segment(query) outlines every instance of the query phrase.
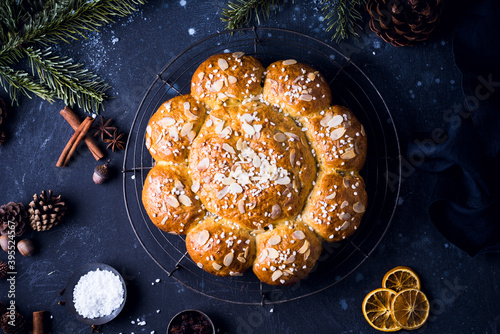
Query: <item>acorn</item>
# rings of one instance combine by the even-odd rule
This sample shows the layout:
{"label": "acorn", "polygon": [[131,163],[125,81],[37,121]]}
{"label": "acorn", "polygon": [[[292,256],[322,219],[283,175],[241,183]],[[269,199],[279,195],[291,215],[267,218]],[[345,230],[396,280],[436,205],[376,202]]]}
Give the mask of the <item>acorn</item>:
{"label": "acorn", "polygon": [[35,246],[32,240],[30,239],[23,239],[17,243],[17,247],[22,256],[32,256],[35,252]]}
{"label": "acorn", "polygon": [[0,246],[2,249],[3,250],[7,252],[9,247],[9,239],[7,235],[1,235],[0,238]]}
{"label": "acorn", "polygon": [[99,165],[94,168],[93,179],[94,183],[97,184],[101,184],[105,182],[109,177],[109,171],[108,167],[110,160],[109,160],[103,165]]}

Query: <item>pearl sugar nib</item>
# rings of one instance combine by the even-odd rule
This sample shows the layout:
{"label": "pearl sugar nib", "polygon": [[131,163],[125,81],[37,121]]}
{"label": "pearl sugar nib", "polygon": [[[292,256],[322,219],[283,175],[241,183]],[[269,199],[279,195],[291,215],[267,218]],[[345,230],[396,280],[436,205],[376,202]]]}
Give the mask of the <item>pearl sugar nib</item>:
{"label": "pearl sugar nib", "polygon": [[108,166],[110,161],[109,159],[104,165],[99,165],[94,168],[93,179],[94,183],[97,184],[101,184],[105,182],[109,177],[109,170]]}

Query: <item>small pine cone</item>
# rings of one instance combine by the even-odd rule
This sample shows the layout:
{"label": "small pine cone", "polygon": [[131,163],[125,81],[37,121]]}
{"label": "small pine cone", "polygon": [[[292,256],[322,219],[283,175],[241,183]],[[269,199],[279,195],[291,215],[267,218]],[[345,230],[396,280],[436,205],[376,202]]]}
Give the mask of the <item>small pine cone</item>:
{"label": "small pine cone", "polygon": [[371,17],[370,24],[370,29],[385,41],[395,46],[409,46],[427,40],[438,24],[439,18],[444,4],[444,0],[368,0],[366,7]]}
{"label": "small pine cone", "polygon": [[[4,332],[6,334],[29,334],[29,324],[21,314],[17,312],[15,314],[14,320],[12,319],[9,312],[4,313],[0,319],[0,327]],[[13,320],[15,326],[10,325]]]}
{"label": "small pine cone", "polygon": [[25,208],[22,203],[10,202],[0,207],[0,233],[3,235],[7,235],[9,231],[9,222],[13,222],[15,225],[15,236],[20,237],[24,233],[26,225],[27,219],[27,213]]}
{"label": "small pine cone", "polygon": [[33,229],[37,231],[46,231],[59,224],[63,219],[67,208],[66,203],[61,200],[61,195],[57,196],[53,196],[52,190],[49,190],[48,195],[44,189],[39,197],[36,193],[33,196],[33,201],[29,204],[30,224]]}
{"label": "small pine cone", "polygon": [[6,262],[0,261],[0,279],[6,277],[8,270],[8,264]]}

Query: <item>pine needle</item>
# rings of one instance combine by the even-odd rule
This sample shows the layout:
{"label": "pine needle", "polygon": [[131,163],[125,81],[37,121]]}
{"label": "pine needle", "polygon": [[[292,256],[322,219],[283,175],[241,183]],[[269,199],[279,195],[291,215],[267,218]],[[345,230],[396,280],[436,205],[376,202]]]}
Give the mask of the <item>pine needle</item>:
{"label": "pine needle", "polygon": [[286,0],[281,1],[279,0],[235,0],[229,2],[222,12],[221,20],[226,23],[226,28],[231,30],[247,26],[249,26],[252,21],[254,15],[257,22],[260,26],[260,15],[266,21],[269,17],[270,13],[272,9],[277,10],[281,2],[285,3]]}
{"label": "pine needle", "polygon": [[326,31],[334,30],[335,31],[332,38],[338,41],[352,36],[359,36],[356,30],[361,28],[358,22],[362,20],[362,17],[359,8],[366,4],[366,0],[322,0],[321,3],[323,16],[325,15],[324,20],[327,21],[327,26]]}

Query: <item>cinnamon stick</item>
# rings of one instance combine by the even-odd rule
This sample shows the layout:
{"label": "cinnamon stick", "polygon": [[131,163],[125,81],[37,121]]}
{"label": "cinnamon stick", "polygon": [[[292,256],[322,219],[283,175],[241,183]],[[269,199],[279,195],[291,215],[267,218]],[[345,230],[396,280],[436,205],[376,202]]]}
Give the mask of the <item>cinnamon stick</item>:
{"label": "cinnamon stick", "polygon": [[71,150],[80,134],[84,128],[89,123],[92,118],[91,117],[87,117],[80,125],[67,143],[62,152],[56,164],[56,167],[61,167],[65,165],[66,158],[68,154]]}
{"label": "cinnamon stick", "polygon": [[[81,125],[81,120],[75,112],[66,105],[65,108],[60,111],[60,113],[75,131]],[[99,160],[104,157],[104,153],[93,138],[89,134],[85,138],[85,142],[90,152],[94,155],[95,160]]]}
{"label": "cinnamon stick", "polygon": [[33,312],[33,329],[32,334],[45,334],[45,325],[44,321],[45,315],[45,311],[36,311],[38,312]]}
{"label": "cinnamon stick", "polygon": [[68,152],[66,157],[62,166],[65,167],[76,150],[79,144],[85,137],[89,131],[94,119],[90,117],[88,117],[81,123],[85,125],[84,126],[80,133],[78,135],[69,152]]}

